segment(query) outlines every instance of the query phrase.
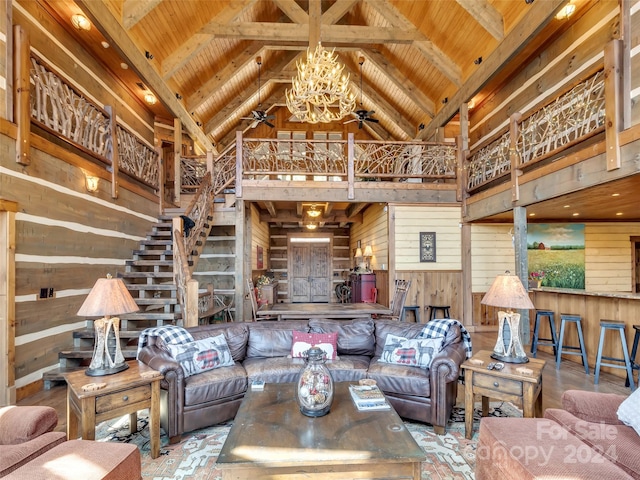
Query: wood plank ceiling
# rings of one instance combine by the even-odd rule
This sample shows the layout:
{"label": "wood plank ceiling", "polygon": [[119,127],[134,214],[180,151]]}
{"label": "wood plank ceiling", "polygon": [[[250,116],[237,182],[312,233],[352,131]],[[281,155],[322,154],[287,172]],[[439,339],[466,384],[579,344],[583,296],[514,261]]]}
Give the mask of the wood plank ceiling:
{"label": "wood plank ceiling", "polygon": [[[572,0],[578,9],[571,20],[557,20],[553,17],[568,0],[230,0],[38,0],[54,12],[80,42],[106,62],[141,100],[150,89],[161,101],[150,108],[160,118],[178,117],[202,150],[222,151],[235,137],[236,130],[250,131],[252,110],[262,110],[283,118],[291,116],[284,103],[284,92],[297,72],[295,62],[305,55],[310,37],[319,36],[324,48],[334,48],[350,77],[352,91],[358,95],[358,108],[373,110],[380,124],[364,123],[370,137],[388,140],[435,139],[464,103],[480,105],[542,46],[567,29],[593,4],[592,0]],[[77,32],[70,23],[72,13],[85,13],[97,27],[89,32]],[[261,57],[261,86],[259,90],[257,57]],[[547,211],[552,219],[559,206],[555,205]],[[100,45],[104,40],[111,46],[106,50]],[[507,216],[489,220],[507,220]]]}

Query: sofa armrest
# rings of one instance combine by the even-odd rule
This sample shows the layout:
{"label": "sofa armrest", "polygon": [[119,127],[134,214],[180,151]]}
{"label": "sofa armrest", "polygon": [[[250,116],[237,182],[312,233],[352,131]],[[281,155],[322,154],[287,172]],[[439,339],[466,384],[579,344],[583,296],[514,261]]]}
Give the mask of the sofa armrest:
{"label": "sofa armrest", "polygon": [[617,414],[618,406],[627,398],[622,395],[575,390],[566,390],[562,396],[562,403],[564,409],[578,418],[585,421],[617,425],[623,424],[618,419]]}
{"label": "sofa armrest", "polygon": [[27,442],[54,430],[58,422],[57,412],[54,408],[47,406],[17,406],[13,405],[0,408],[0,444],[5,445],[12,445]]}
{"label": "sofa armrest", "polygon": [[154,345],[148,345],[141,350],[138,355],[138,359],[152,368],[160,372],[164,377],[161,381],[161,388],[167,392],[166,401],[166,405],[162,405],[163,417],[167,417],[167,425],[163,425],[170,439],[183,433],[183,420],[184,400],[185,380],[184,371],[178,362],[166,351]]}
{"label": "sofa armrest", "polygon": [[461,341],[448,344],[433,358],[430,368],[430,372],[432,389],[439,383],[443,382],[447,383],[453,381],[457,381],[459,377],[461,364],[466,360],[466,354],[464,345]]}

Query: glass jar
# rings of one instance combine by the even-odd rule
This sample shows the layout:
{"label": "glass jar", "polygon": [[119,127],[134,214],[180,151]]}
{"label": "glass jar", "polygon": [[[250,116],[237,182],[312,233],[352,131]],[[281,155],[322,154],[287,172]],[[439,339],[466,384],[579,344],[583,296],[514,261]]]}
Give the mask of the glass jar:
{"label": "glass jar", "polygon": [[326,415],[330,409],[334,394],[334,385],[332,377],[328,369],[325,364],[326,356],[325,352],[319,347],[312,347],[304,353],[305,365],[302,369],[299,375],[296,390],[296,399],[302,414],[312,417],[318,417]]}

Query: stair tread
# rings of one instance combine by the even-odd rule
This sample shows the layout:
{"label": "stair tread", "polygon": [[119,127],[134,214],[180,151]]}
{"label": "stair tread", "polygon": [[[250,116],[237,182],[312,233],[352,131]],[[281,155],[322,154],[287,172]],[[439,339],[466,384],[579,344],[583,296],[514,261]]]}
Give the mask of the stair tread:
{"label": "stair tread", "polygon": [[146,290],[150,291],[159,290],[167,291],[168,290],[172,291],[177,289],[176,284],[126,284],[128,290]]}
{"label": "stair tread", "polygon": [[[58,358],[91,358],[93,355],[93,346],[89,347],[78,347],[71,349],[63,350],[58,353]],[[130,347],[120,349],[124,357],[129,359],[136,358],[137,354],[137,347],[130,348]]]}
{"label": "stair tread", "polygon": [[[119,332],[120,338],[139,338],[140,334],[144,329],[130,329],[126,330],[122,329]],[[73,332],[73,338],[95,338],[95,331],[90,328],[76,331]]]}
{"label": "stair tread", "polygon": [[173,271],[169,272],[126,272],[118,274],[118,278],[173,278]]}
{"label": "stair tread", "polygon": [[126,260],[125,263],[126,265],[135,266],[173,266],[173,260]]}

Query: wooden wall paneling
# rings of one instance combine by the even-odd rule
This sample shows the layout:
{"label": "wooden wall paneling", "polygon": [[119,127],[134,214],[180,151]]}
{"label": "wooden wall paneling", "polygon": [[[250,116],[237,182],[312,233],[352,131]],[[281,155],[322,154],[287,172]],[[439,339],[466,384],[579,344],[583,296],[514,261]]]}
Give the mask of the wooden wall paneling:
{"label": "wooden wall paneling", "polygon": [[[614,37],[618,26],[618,18],[615,14],[617,2],[597,2],[586,14],[561,36],[516,75],[510,81],[507,85],[502,86],[495,96],[473,111],[471,119],[474,126],[470,134],[470,148],[475,149],[480,141],[503,124],[507,125],[507,118],[513,113],[520,111],[525,114],[522,110],[540,97],[540,92],[544,92],[544,96],[548,98],[555,94],[553,90],[556,86],[565,85],[574,72],[578,72],[582,79],[587,77],[589,72],[581,70],[582,66],[591,59],[602,54],[605,44]],[[604,18],[610,18],[601,28],[595,30],[592,25],[599,25]],[[574,45],[578,38],[585,39],[580,44]],[[506,101],[514,96],[515,100]],[[569,50],[572,45],[575,49]]]}
{"label": "wooden wall paneling", "polygon": [[13,56],[13,63],[15,67],[13,80],[15,104],[14,105],[14,118],[17,125],[16,156],[15,161],[22,165],[28,165],[31,163],[30,130],[30,60],[29,56],[30,44],[29,34],[22,26],[16,25],[13,29],[13,36],[15,44],[15,48]]}
{"label": "wooden wall paneling", "polygon": [[28,375],[50,367],[58,363],[58,353],[63,350],[72,348],[73,344],[73,340],[72,335],[68,332],[64,332],[56,335],[44,336],[37,340],[16,347],[16,357],[15,366],[16,378],[22,378]]}
{"label": "wooden wall paneling", "polygon": [[379,303],[386,306],[390,306],[389,281],[389,270],[373,270],[376,275],[377,301]]}
{"label": "wooden wall paneling", "polygon": [[2,259],[0,263],[0,355],[6,361],[0,362],[0,405],[9,405],[15,403],[16,398],[14,365],[15,361],[15,244],[15,213],[18,207],[18,203],[0,199],[0,255]]}

